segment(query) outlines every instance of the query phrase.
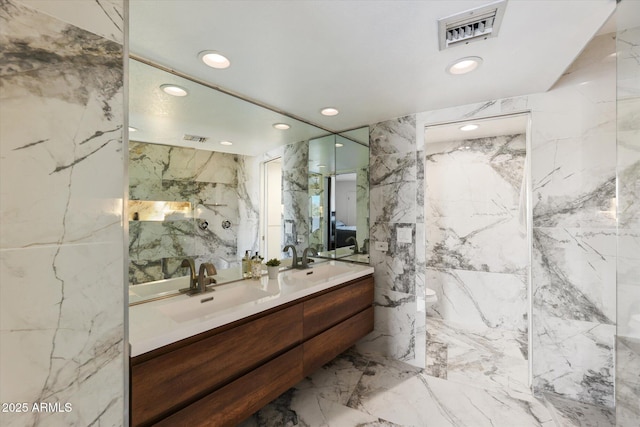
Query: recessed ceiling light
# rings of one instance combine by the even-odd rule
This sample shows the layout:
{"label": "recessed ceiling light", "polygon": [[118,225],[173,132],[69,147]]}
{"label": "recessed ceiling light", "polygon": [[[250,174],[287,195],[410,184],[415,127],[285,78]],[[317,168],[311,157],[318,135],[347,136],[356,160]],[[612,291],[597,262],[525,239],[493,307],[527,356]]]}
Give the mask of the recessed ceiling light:
{"label": "recessed ceiling light", "polygon": [[199,53],[200,58],[207,66],[218,69],[224,69],[230,67],[230,60],[226,57],[218,52],[214,51],[204,51]]}
{"label": "recessed ceiling light", "polygon": [[233,143],[229,141],[220,141],[221,146],[222,145],[229,146],[233,145]]}
{"label": "recessed ceiling light", "polygon": [[465,57],[457,60],[447,66],[446,71],[451,74],[456,75],[465,74],[470,72],[474,70],[481,65],[483,61],[482,58],[475,56]]}
{"label": "recessed ceiling light", "polygon": [[290,129],[290,125],[289,125],[285,123],[277,123],[273,124],[273,126],[275,129],[282,130],[286,130]]}
{"label": "recessed ceiling light", "polygon": [[344,145],[345,144],[339,143],[335,143],[335,147],[343,147]]}
{"label": "recessed ceiling light", "polygon": [[479,126],[475,124],[466,124],[468,125],[461,126],[459,129],[462,131],[470,131],[475,130],[479,128]]}
{"label": "recessed ceiling light", "polygon": [[164,92],[168,94],[173,96],[182,97],[188,95],[188,93],[186,89],[176,85],[170,84],[164,84],[160,86],[160,87]]}
{"label": "recessed ceiling light", "polygon": [[134,127],[130,126],[128,128],[129,133],[130,132],[136,132],[138,129]]}
{"label": "recessed ceiling light", "polygon": [[327,116],[334,116],[338,114],[339,112],[336,108],[330,107],[326,107],[321,110],[321,114]]}

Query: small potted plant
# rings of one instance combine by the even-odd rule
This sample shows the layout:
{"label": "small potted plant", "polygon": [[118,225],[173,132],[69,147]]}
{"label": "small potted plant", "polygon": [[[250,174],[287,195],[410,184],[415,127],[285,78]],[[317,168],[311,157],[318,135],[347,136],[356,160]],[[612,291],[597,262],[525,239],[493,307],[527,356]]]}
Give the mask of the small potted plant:
{"label": "small potted plant", "polygon": [[266,262],[268,273],[269,280],[270,279],[277,279],[279,272],[280,260],[274,258],[272,259],[271,259]]}

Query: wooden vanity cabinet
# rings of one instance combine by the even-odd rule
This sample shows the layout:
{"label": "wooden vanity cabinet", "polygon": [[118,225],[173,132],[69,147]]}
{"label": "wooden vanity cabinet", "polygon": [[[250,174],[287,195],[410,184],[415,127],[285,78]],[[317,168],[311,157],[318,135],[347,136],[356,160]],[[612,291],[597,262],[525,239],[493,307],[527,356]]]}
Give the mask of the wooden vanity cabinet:
{"label": "wooden vanity cabinet", "polygon": [[373,276],[369,275],[218,328],[135,357],[131,359],[131,426],[159,425],[164,426],[234,426],[345,350],[373,330]]}

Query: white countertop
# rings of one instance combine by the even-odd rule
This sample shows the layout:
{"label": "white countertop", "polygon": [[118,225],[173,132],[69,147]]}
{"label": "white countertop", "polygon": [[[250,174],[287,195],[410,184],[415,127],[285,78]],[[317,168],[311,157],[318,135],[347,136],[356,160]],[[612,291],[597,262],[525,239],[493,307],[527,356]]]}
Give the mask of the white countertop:
{"label": "white countertop", "polygon": [[[259,280],[248,279],[237,282],[215,286],[216,291],[194,296],[181,295],[129,307],[129,341],[131,345],[131,358],[172,343],[224,325],[352,280],[373,273],[372,266],[332,261],[317,263],[309,270],[287,270],[280,272],[278,279],[269,280],[266,275]],[[232,291],[240,287],[253,288],[248,290],[260,295],[258,299],[212,311],[195,318],[179,322],[165,313],[171,312],[172,308],[191,303],[199,304],[198,300],[206,299],[212,296],[221,295],[228,290]],[[323,272],[315,276],[306,274],[320,267],[317,273]]]}

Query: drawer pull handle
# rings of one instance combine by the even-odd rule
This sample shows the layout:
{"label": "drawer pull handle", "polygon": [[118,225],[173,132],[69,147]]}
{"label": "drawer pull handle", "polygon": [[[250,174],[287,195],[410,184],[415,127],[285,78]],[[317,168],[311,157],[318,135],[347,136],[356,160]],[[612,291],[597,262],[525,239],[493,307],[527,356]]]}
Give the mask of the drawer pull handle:
{"label": "drawer pull handle", "polygon": [[211,297],[205,298],[204,298],[199,302],[203,303],[208,302],[213,300],[214,298],[212,295]]}

